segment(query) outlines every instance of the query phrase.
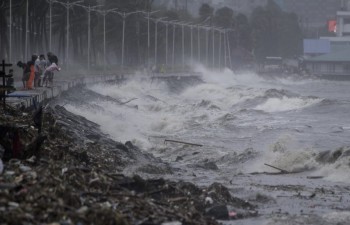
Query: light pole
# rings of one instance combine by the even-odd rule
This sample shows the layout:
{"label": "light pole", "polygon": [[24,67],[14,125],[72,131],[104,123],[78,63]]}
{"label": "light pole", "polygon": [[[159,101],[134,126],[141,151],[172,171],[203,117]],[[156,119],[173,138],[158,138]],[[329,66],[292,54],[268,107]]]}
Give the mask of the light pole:
{"label": "light pole", "polygon": [[177,24],[173,23],[173,38],[172,53],[172,68],[174,71],[175,59],[175,39],[176,25]]}
{"label": "light pole", "polygon": [[91,64],[90,60],[91,42],[91,11],[98,11],[94,9],[98,8],[96,7],[100,7],[103,5],[98,5],[90,7],[92,6],[88,5],[90,6],[85,6],[77,4],[75,4],[73,5],[79,6],[87,11],[88,15],[88,44],[87,63],[88,73],[90,72],[90,68]]}
{"label": "light pole", "polygon": [[212,65],[214,69],[215,66],[215,30],[213,26],[212,28]]}
{"label": "light pole", "polygon": [[104,70],[104,76],[106,73],[106,17],[108,13],[109,15],[109,13],[117,10],[117,8],[113,8],[115,9],[103,10],[95,10],[98,12],[101,14],[102,14],[103,18],[103,47],[104,63],[104,67],[103,72]]}
{"label": "light pole", "polygon": [[151,14],[161,11],[159,10],[155,11],[149,12],[140,11],[145,14],[146,14],[147,22],[147,33],[148,37],[147,42],[147,57],[148,57],[147,59],[148,69],[150,69],[150,18]]}
{"label": "light pole", "polygon": [[169,22],[167,21],[165,22],[166,30],[166,66],[168,66],[168,28]]}
{"label": "light pole", "polygon": [[182,66],[184,71],[185,65],[185,55],[184,42],[185,38],[184,37],[184,24],[181,24],[182,28]]}
{"label": "light pole", "polygon": [[10,12],[9,27],[10,25],[9,30],[10,28],[9,37],[9,60],[11,63],[12,59],[12,0],[10,0],[10,9],[9,7]]}
{"label": "light pole", "polygon": [[195,26],[197,26],[197,40],[198,50],[197,48],[198,54],[198,61],[200,64],[201,60],[201,50],[200,35],[200,29],[203,28],[201,25],[206,23],[211,17],[207,17],[205,20],[200,23],[199,23]]}
{"label": "light pole", "polygon": [[205,27],[206,33],[206,66],[208,66],[209,62],[209,28],[207,27]]}
{"label": "light pole", "polygon": [[182,66],[184,71],[185,67],[185,36],[184,29],[186,24],[187,26],[187,23],[181,23],[182,31]]}
{"label": "light pole", "polygon": [[194,26],[190,25],[191,37],[191,42],[190,40],[191,44],[191,64],[193,60],[193,27]]}
{"label": "light pole", "polygon": [[224,36],[224,63],[225,69],[227,66],[227,53],[226,42],[227,44],[226,35],[226,28],[223,32]]}
{"label": "light pole", "polygon": [[[232,69],[233,69],[231,55],[230,40],[229,42],[228,32],[226,32],[227,38],[227,42],[228,52],[229,60],[231,68]],[[230,28],[229,30],[231,30]]]}
{"label": "light pole", "polygon": [[218,56],[219,60],[218,58],[219,62],[218,65],[219,65],[219,69],[221,69],[221,60],[222,48],[221,50],[222,46],[222,31],[219,29],[216,30],[219,32],[219,58]]}
{"label": "light pole", "polygon": [[66,67],[68,70],[69,64],[69,37],[70,31],[69,33],[70,28],[69,17],[70,19],[69,11],[70,13],[70,8],[78,3],[84,2],[81,0],[73,2],[71,2],[68,0],[67,1],[67,3],[60,2],[58,1],[52,0],[53,3],[57,3],[63,5],[66,9],[66,26],[67,30],[66,35]]}
{"label": "light pole", "polygon": [[200,55],[201,57],[200,42],[200,27],[201,26],[197,25],[197,42],[198,50],[197,48],[198,54],[198,61],[200,64],[201,59]]}
{"label": "light pole", "polygon": [[122,63],[121,67],[122,65],[122,70],[124,70],[124,55],[125,39],[125,22],[127,17],[133,14],[141,12],[141,11],[130,12],[128,13],[123,12],[111,11],[112,12],[117,14],[121,16],[123,20],[122,37]]}
{"label": "light pole", "polygon": [[49,15],[50,13],[49,20],[49,51],[52,51],[52,1],[50,0],[49,3]]}
{"label": "light pole", "polygon": [[27,59],[28,55],[28,10],[29,12],[28,4],[28,0],[26,2],[26,16],[25,31],[25,54],[24,58]]}
{"label": "light pole", "polygon": [[157,67],[158,48],[158,23],[163,19],[165,19],[165,17],[161,17],[163,18],[158,18],[154,20],[155,24],[155,66]]}

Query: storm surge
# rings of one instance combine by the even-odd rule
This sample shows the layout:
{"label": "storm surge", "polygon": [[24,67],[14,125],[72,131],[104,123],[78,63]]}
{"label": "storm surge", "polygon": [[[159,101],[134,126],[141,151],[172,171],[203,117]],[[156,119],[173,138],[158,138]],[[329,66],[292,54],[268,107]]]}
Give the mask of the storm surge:
{"label": "storm surge", "polygon": [[117,141],[124,142],[130,141],[141,149],[154,155],[171,164],[180,173],[182,178],[167,174],[172,179],[183,179],[206,185],[217,181],[240,190],[236,193],[242,197],[249,197],[251,193],[244,191],[248,181],[252,181],[255,192],[269,192],[269,188],[259,183],[271,183],[271,177],[261,180],[256,174],[278,174],[282,171],[266,166],[266,164],[274,166],[291,175],[279,177],[278,185],[288,185],[294,182],[301,182],[307,184],[308,177],[317,177],[322,185],[333,185],[333,182],[343,182],[349,180],[349,149],[348,138],[350,134],[350,117],[346,114],[350,111],[349,90],[346,83],[331,81],[289,78],[285,77],[262,77],[253,73],[235,73],[227,69],[223,71],[209,71],[198,66],[196,75],[141,76],[131,76],[122,82],[96,84],[76,89],[65,96],[61,101],[65,108],[69,111],[85,117],[101,126],[102,131]]}

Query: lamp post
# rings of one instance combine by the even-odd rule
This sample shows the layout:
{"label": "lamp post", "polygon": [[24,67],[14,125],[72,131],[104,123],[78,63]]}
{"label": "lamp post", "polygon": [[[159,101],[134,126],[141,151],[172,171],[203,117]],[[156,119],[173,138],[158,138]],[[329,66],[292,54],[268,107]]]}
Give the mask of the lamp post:
{"label": "lamp post", "polygon": [[193,61],[193,27],[194,26],[190,25],[191,37],[190,35],[191,38],[191,42],[190,40],[191,44],[191,61]]}
{"label": "lamp post", "polygon": [[212,47],[213,51],[212,49],[213,53],[212,51],[213,55],[213,63],[212,61],[213,65],[213,69],[215,66],[215,44],[216,46],[215,39],[215,29],[213,26],[212,31],[212,44],[213,46]]}
{"label": "lamp post", "polygon": [[[78,3],[84,2],[81,0],[73,2],[70,2],[70,0],[67,0],[67,3],[60,2],[55,0],[50,0],[50,2],[55,3],[56,3],[60,4],[66,8],[66,28],[67,29],[66,36],[66,60],[66,66],[68,70],[69,64],[69,37],[70,31],[69,33],[70,27],[69,19],[70,17],[69,11],[70,13],[70,8],[71,8]],[[51,26],[51,18],[50,20],[50,28]],[[50,18],[52,15],[50,11],[50,13]],[[51,27],[50,29],[50,34],[51,32]],[[51,37],[51,34],[50,35]]]}
{"label": "lamp post", "polygon": [[166,30],[166,67],[168,64],[168,28],[169,22],[167,21],[165,22]]}
{"label": "lamp post", "polygon": [[198,61],[200,64],[201,59],[200,55],[201,57],[200,42],[200,27],[201,26],[197,25],[197,42],[198,50],[197,48],[198,54]]}
{"label": "lamp post", "polygon": [[133,14],[141,12],[141,11],[130,12],[128,13],[123,12],[111,11],[112,12],[117,14],[121,16],[123,20],[122,37],[122,63],[121,67],[122,65],[122,70],[124,70],[124,54],[125,38],[125,22],[127,17]]}
{"label": "lamp post", "polygon": [[224,63],[225,69],[227,66],[227,53],[226,42],[227,44],[226,35],[226,28],[223,32],[224,36]]}
{"label": "lamp post", "polygon": [[88,72],[90,72],[90,68],[91,64],[90,60],[91,42],[91,11],[97,11],[95,10],[97,7],[101,7],[103,5],[89,6],[85,6],[77,4],[75,4],[73,5],[79,6],[87,11],[88,15],[88,43],[87,64]]}
{"label": "lamp post", "polygon": [[102,14],[103,18],[103,47],[104,63],[104,67],[103,72],[104,70],[104,76],[106,73],[106,17],[109,13],[117,10],[117,8],[113,8],[115,9],[103,10],[95,10],[98,12],[101,14]]}
{"label": "lamp post", "polygon": [[177,22],[175,21],[165,21],[166,31],[166,64],[168,67],[168,58],[169,42],[169,24],[174,23],[172,22]]}
{"label": "lamp post", "polygon": [[205,20],[200,23],[199,23],[195,26],[197,26],[197,42],[198,50],[197,48],[198,54],[197,52],[198,56],[198,62],[201,62],[201,50],[200,35],[200,29],[204,27],[201,26],[206,23],[211,17],[207,17]]}
{"label": "lamp post", "polygon": [[173,23],[173,39],[172,54],[172,68],[174,71],[175,59],[175,39],[176,25],[177,24]]}
{"label": "lamp post", "polygon": [[[228,35],[228,32],[226,32],[227,38],[227,43],[228,53],[231,70],[233,68],[232,64],[231,53],[230,43]],[[232,31],[232,29],[228,29],[228,31]]]}
{"label": "lamp post", "polygon": [[219,60],[218,64],[220,70],[221,67],[221,60],[222,48],[221,50],[222,46],[222,33],[221,29],[217,29],[217,30],[219,33],[219,55],[218,60]]}
{"label": "lamp post", "polygon": [[208,66],[209,62],[209,28],[207,27],[205,27],[206,33],[206,66]]}
{"label": "lamp post", "polygon": [[24,59],[27,59],[28,55],[28,10],[29,12],[28,4],[28,0],[26,0],[26,16],[25,31],[25,52]]}
{"label": "lamp post", "polygon": [[184,24],[181,24],[182,28],[182,66],[184,71],[185,65],[185,53],[184,44],[185,40],[184,35]]}
{"label": "lamp post", "polygon": [[10,9],[9,14],[10,14],[9,17],[10,17],[9,20],[9,31],[10,29],[9,34],[9,62],[13,61],[12,60],[12,0],[10,0],[9,2],[10,6],[9,4],[9,11]]}
{"label": "lamp post", "polygon": [[182,31],[182,66],[184,71],[185,67],[185,35],[184,31],[185,25],[188,25],[188,23],[181,23]]}
{"label": "lamp post", "polygon": [[148,57],[147,59],[148,69],[150,69],[150,59],[149,61],[150,57],[150,18],[151,14],[153,14],[160,11],[161,10],[157,10],[157,11],[148,12],[140,11],[145,14],[146,14],[147,22],[147,36],[148,34],[147,43],[147,57]]}
{"label": "lamp post", "polygon": [[162,20],[166,18],[164,17],[160,18],[158,18],[154,20],[155,24],[155,65],[157,68],[157,64],[158,50],[158,23],[162,21]]}

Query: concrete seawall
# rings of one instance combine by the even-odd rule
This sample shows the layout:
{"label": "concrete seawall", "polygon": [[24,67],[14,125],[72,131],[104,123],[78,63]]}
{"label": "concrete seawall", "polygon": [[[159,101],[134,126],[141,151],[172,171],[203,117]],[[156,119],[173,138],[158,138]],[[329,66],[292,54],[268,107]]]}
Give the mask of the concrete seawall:
{"label": "concrete seawall", "polygon": [[111,81],[115,81],[123,77],[119,75],[99,75],[95,76],[88,76],[71,79],[65,80],[60,80],[54,81],[54,86],[49,88],[47,87],[41,87],[31,90],[25,90],[21,89],[22,82],[15,82],[16,92],[10,93],[6,99],[6,103],[16,108],[24,107],[27,108],[31,107],[38,103],[57,97],[62,93],[71,89],[79,85],[91,84],[104,82]]}

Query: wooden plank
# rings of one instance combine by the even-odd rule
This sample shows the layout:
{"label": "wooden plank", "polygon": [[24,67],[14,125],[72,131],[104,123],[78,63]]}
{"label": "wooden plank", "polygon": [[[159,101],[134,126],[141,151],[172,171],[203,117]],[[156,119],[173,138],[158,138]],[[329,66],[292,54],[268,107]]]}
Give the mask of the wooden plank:
{"label": "wooden plank", "polygon": [[167,142],[177,143],[189,145],[194,146],[203,147],[203,145],[199,144],[197,144],[186,142],[174,140],[165,139],[164,142],[164,143]]}
{"label": "wooden plank", "polygon": [[280,171],[282,173],[290,173],[290,172],[280,168],[276,167],[275,166],[264,163],[264,165],[268,166],[269,167],[273,168]]}

